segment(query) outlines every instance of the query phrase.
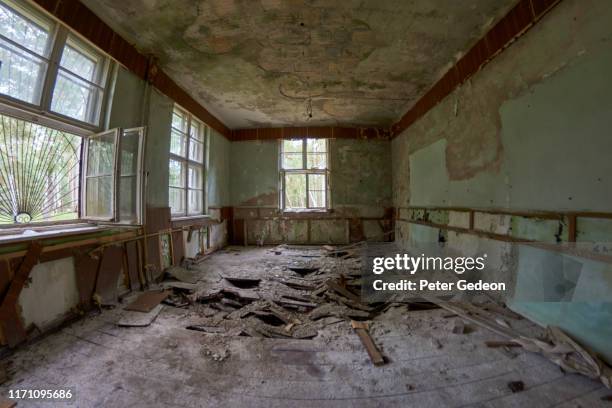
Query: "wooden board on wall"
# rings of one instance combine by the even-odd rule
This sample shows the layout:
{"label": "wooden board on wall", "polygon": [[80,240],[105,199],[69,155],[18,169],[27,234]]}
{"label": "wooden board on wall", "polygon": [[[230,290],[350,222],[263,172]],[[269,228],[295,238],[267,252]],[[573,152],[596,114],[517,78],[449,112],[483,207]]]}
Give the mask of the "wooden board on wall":
{"label": "wooden board on wall", "polygon": [[140,287],[140,258],[138,242],[136,241],[129,241],[125,243],[125,249],[127,268],[127,273],[131,290],[138,290]]}
{"label": "wooden board on wall", "polygon": [[123,262],[124,250],[122,246],[109,246],[104,249],[97,277],[96,284],[95,293],[100,296],[102,303],[114,303],[117,299],[117,292],[118,280],[123,268]]}
{"label": "wooden board on wall", "polygon": [[172,241],[173,249],[172,247],[173,261],[173,265],[180,265],[185,255],[184,243],[183,236],[183,231],[176,231],[172,233]]}
{"label": "wooden board on wall", "polygon": [[80,304],[86,308],[90,305],[95,288],[100,262],[100,257],[90,257],[87,250],[83,251],[76,252],[74,256],[74,261],[76,276],[77,288],[78,288]]}

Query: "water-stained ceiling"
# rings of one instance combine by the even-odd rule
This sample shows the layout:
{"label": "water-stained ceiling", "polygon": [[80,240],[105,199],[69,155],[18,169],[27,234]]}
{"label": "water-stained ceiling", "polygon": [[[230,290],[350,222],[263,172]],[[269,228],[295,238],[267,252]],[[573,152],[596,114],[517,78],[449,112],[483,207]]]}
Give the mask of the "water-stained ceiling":
{"label": "water-stained ceiling", "polygon": [[489,27],[509,10],[516,0],[314,0],[308,1],[282,0],[81,0],[95,13],[143,53],[159,58],[159,65],[180,85],[230,128],[311,125],[333,125],[390,126],[449,68],[456,58],[484,34]]}

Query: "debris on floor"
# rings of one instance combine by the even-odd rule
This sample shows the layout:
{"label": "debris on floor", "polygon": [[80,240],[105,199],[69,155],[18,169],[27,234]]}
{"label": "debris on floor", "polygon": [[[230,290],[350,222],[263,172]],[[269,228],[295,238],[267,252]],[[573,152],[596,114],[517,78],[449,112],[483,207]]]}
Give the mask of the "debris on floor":
{"label": "debris on floor", "polygon": [[126,312],[117,323],[118,326],[127,327],[142,327],[150,325],[160,313],[164,305],[159,304],[150,311],[146,313],[137,311],[126,311]]}
{"label": "debris on floor", "polygon": [[139,295],[137,299],[125,307],[124,310],[134,311],[147,313],[149,312],[168,297],[172,293],[169,291],[149,291],[143,293]]}

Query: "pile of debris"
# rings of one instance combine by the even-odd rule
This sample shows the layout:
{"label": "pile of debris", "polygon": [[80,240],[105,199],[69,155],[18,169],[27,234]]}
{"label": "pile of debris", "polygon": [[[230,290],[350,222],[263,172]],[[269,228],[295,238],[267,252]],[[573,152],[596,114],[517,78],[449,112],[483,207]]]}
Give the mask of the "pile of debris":
{"label": "pile of debris", "polygon": [[[489,341],[484,344],[488,347],[500,347],[506,349],[518,347],[542,354],[569,372],[577,372],[600,380],[609,388],[612,383],[611,370],[606,364],[580,346],[557,328],[550,328],[539,336],[526,336],[508,323],[520,321],[521,317],[490,299],[479,302],[445,301],[433,296],[424,295],[419,300],[391,301],[373,303],[364,302],[361,250],[365,248],[365,242],[341,247],[298,247],[282,245],[269,250],[270,258],[248,266],[247,270],[233,267],[221,272],[202,271],[202,260],[187,260],[182,267],[171,267],[166,270],[167,280],[161,282],[159,290],[145,292],[125,308],[126,312],[118,324],[122,326],[142,326],[150,324],[160,311],[163,303],[174,307],[189,309],[197,314],[197,324],[189,324],[186,329],[217,335],[296,339],[315,338],[324,327],[343,322],[349,323],[362,342],[373,364],[380,365],[386,362],[369,333],[369,322],[388,310],[400,306],[412,310],[417,309],[442,308],[451,313],[447,317],[456,317],[451,331],[456,335],[470,332],[464,322],[473,323],[507,339],[507,341]],[[224,350],[211,350],[212,343],[202,353],[219,362],[228,357]],[[240,253],[231,248],[224,251]]]}

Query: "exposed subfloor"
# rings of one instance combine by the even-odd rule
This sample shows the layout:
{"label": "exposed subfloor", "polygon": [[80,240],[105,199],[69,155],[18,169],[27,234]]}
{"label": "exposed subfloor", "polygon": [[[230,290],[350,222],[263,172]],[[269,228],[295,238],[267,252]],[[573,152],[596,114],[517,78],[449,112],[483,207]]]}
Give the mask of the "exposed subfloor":
{"label": "exposed subfloor", "polygon": [[[443,309],[410,310],[405,306],[392,307],[371,321],[371,335],[388,361],[384,366],[374,366],[348,320],[335,321],[318,328],[318,335],[311,339],[271,338],[206,333],[185,329],[189,324],[202,324],[201,310],[195,307],[185,309],[166,306],[148,327],[119,327],[115,324],[125,312],[121,306],[90,316],[18,350],[4,361],[13,377],[0,387],[0,395],[7,395],[8,389],[75,387],[77,400],[69,406],[90,407],[205,407],[209,406],[290,407],[377,407],[381,406],[450,407],[468,406],[485,407],[525,406],[542,407],[584,407],[611,406],[601,397],[610,394],[600,383],[579,375],[567,374],[543,357],[517,349],[486,348],[484,340],[503,340],[489,331],[468,323],[466,333],[453,334],[453,317]],[[285,254],[277,255],[267,248],[252,248],[242,251],[219,251],[198,266],[205,285],[218,280],[219,267],[226,273],[234,269],[257,270],[259,274],[279,274],[278,264],[289,262]],[[18,406],[62,406],[57,403],[20,401]],[[525,390],[514,393],[507,384],[514,381],[523,381]],[[525,330],[531,323],[521,319],[518,324]]]}

